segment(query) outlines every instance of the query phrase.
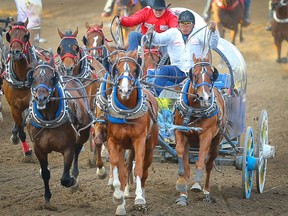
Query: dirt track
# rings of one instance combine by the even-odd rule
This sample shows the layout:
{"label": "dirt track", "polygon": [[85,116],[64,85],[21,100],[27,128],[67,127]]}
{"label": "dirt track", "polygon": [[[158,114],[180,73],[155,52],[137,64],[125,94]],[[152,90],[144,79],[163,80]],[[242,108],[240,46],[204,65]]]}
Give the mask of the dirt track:
{"label": "dirt track", "polygon": [[[241,172],[232,167],[223,167],[223,172],[219,173],[213,170],[212,175],[211,192],[216,200],[216,203],[209,204],[201,202],[201,194],[189,193],[190,203],[188,207],[181,207],[174,205],[178,195],[175,189],[177,174],[177,165],[173,163],[162,163],[156,162],[151,165],[146,190],[146,196],[148,207],[148,215],[254,215],[288,215],[288,171],[287,167],[288,161],[288,150],[287,146],[288,134],[287,122],[288,118],[288,91],[287,87],[288,77],[288,64],[281,65],[276,63],[276,52],[274,48],[271,33],[264,30],[266,24],[268,20],[268,1],[258,0],[253,0],[251,7],[252,24],[244,30],[245,43],[240,44],[237,39],[237,46],[245,58],[248,69],[248,76],[246,126],[252,126],[256,135],[257,133],[258,118],[262,109],[267,109],[269,118],[269,142],[276,147],[276,158],[267,162],[268,166],[265,189],[263,194],[257,194],[255,181],[254,181],[251,199],[247,200],[242,199],[242,193]],[[52,196],[51,203],[59,209],[55,211],[42,210],[38,207],[44,202],[44,192],[42,180],[39,176],[39,163],[22,163],[21,145],[12,145],[9,140],[12,123],[9,108],[3,98],[4,104],[3,111],[5,122],[0,125],[0,144],[1,148],[0,157],[0,215],[70,215],[113,215],[116,208],[112,200],[112,193],[107,184],[107,180],[100,180],[96,178],[95,169],[90,168],[87,164],[89,153],[88,144],[80,157],[80,172],[79,177],[81,184],[81,190],[74,194],[61,186],[60,181],[62,170],[62,156],[54,152],[49,156],[51,175],[50,181]],[[91,23],[100,21],[100,15],[104,6],[104,0],[84,1],[80,2],[76,0],[43,0],[43,29],[42,36],[48,39],[48,43],[43,45],[44,48],[51,48],[55,52],[60,39],[57,33],[57,28],[62,30],[79,28],[78,40],[80,42],[85,32],[85,20]],[[173,7],[187,7],[201,14],[204,6],[204,0],[187,1],[183,0],[171,1]],[[16,19],[16,9],[13,0],[1,0],[0,17],[12,16]],[[134,199],[127,199],[127,215],[140,215],[142,214],[133,210]],[[104,18],[105,27],[104,32],[109,35],[108,26],[112,18]],[[285,43],[282,53],[287,54],[287,43]],[[193,174],[195,166],[191,165],[191,169]]]}

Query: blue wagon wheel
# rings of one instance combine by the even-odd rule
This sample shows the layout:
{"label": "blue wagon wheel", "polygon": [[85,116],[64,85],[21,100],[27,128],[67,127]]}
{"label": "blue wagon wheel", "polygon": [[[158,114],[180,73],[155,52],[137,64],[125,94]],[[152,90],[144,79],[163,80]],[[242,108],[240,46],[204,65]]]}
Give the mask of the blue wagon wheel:
{"label": "blue wagon wheel", "polygon": [[254,137],[252,127],[248,127],[246,131],[244,146],[243,152],[242,165],[242,186],[243,198],[247,199],[250,198],[252,187],[253,173],[257,164],[255,159],[254,156]]}
{"label": "blue wagon wheel", "polygon": [[259,121],[258,132],[257,141],[257,145],[255,145],[255,156],[260,159],[259,160],[258,168],[256,172],[256,178],[257,190],[259,193],[263,193],[266,178],[267,160],[264,156],[263,152],[265,145],[268,145],[268,115],[266,110],[262,110],[261,113]]}

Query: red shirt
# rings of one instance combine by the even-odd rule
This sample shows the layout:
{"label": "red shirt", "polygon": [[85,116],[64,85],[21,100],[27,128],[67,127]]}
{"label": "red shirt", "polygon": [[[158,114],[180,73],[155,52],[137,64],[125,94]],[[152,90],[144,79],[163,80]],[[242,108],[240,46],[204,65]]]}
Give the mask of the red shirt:
{"label": "red shirt", "polygon": [[125,27],[133,27],[137,25],[141,24],[141,34],[145,34],[150,26],[153,25],[155,26],[154,31],[158,32],[159,33],[163,32],[170,28],[177,27],[178,25],[178,19],[177,17],[170,9],[166,9],[164,14],[159,18],[156,18],[154,14],[153,10],[151,7],[147,6],[129,17],[121,17],[121,22],[120,24]]}

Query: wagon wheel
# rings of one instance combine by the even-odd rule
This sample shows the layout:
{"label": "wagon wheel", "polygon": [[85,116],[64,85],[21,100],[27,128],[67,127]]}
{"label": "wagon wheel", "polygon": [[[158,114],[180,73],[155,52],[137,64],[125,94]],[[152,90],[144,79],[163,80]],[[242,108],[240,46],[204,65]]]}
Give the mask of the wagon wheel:
{"label": "wagon wheel", "polygon": [[258,159],[259,157],[259,162],[258,167],[256,173],[256,178],[257,190],[259,193],[263,193],[266,177],[267,161],[268,160],[264,158],[263,150],[265,145],[268,145],[268,115],[266,110],[262,110],[261,112],[258,129],[257,144],[256,146],[255,144],[255,155]]}
{"label": "wagon wheel", "polygon": [[247,199],[250,198],[252,187],[253,174],[254,166],[251,166],[251,164],[253,164],[255,165],[254,161],[251,163],[251,159],[252,161],[254,157],[254,137],[252,127],[248,127],[246,131],[244,146],[243,152],[242,165],[242,186],[243,198]]}

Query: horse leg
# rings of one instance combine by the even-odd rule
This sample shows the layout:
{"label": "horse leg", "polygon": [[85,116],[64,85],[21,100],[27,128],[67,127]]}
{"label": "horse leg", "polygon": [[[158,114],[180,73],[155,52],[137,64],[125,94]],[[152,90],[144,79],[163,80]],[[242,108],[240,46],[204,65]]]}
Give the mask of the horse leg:
{"label": "horse leg", "polygon": [[220,135],[216,135],[218,136],[214,138],[212,142],[212,144],[210,148],[210,152],[209,157],[206,163],[206,176],[205,185],[203,190],[205,197],[203,201],[209,202],[210,203],[214,201],[210,195],[210,186],[209,181],[210,183],[210,177],[211,171],[213,168],[214,164],[214,160],[217,158],[218,154],[218,149],[217,147],[220,142]]}
{"label": "horse leg", "polygon": [[20,140],[18,134],[18,128],[15,123],[14,123],[13,127],[11,132],[12,132],[11,138],[10,139],[11,141],[14,145],[19,143]]}
{"label": "horse leg", "polygon": [[235,29],[233,30],[231,30],[231,32],[232,44],[235,45],[236,44],[236,40],[237,30]]}
{"label": "horse leg", "polygon": [[[122,182],[119,180],[122,180],[124,174],[124,179],[125,177],[125,173],[121,174],[121,170],[123,173],[125,168],[124,158],[124,154],[125,150],[124,149],[120,150],[118,145],[115,143],[113,138],[109,138],[107,144],[109,152],[109,159],[112,171],[113,179],[113,180],[112,184],[114,188],[113,199],[114,203],[118,205],[116,211],[115,215],[126,215],[125,203],[124,192],[125,182],[126,181]],[[122,164],[120,163],[123,162]]]}
{"label": "horse leg", "polygon": [[143,135],[141,138],[134,140],[133,144],[135,151],[135,166],[134,173],[136,181],[136,188],[135,193],[136,197],[135,200],[134,205],[145,205],[146,203],[146,201],[144,197],[143,198],[143,193],[141,184],[141,180],[143,175],[143,168],[144,160],[146,149],[146,137],[148,136]]}
{"label": "horse leg", "polygon": [[[24,130],[24,125],[22,115],[23,114],[19,115],[19,111],[11,110],[12,112],[12,116],[15,122],[13,127],[12,132],[11,140],[13,144],[17,144],[19,143],[19,139],[20,137],[20,139],[22,143],[22,149],[24,153],[25,157],[31,157],[32,155],[32,150],[29,146],[26,141],[26,134]],[[19,137],[18,138],[18,133],[19,135]]]}
{"label": "horse leg", "polygon": [[104,165],[101,154],[103,144],[107,139],[107,135],[106,124],[105,126],[100,124],[101,125],[97,125],[96,123],[94,130],[93,143],[94,141],[93,161],[95,157],[96,158],[95,160],[96,168],[97,166],[96,175],[101,179],[105,179],[107,176],[107,172],[104,166]]}
{"label": "horse leg", "polygon": [[3,122],[3,118],[2,109],[1,94],[1,88],[0,91],[0,122]]}
{"label": "horse leg", "polygon": [[176,131],[175,134],[175,139],[177,144],[176,146],[176,150],[178,158],[178,179],[176,183],[176,190],[183,194],[188,194],[187,191],[187,179],[184,167],[184,159],[186,163],[186,157],[185,145],[187,141],[187,139],[181,131]]}
{"label": "horse leg", "polygon": [[241,43],[244,42],[243,31],[243,26],[241,23],[240,27],[240,31],[239,38]]}
{"label": "horse leg", "polygon": [[70,170],[74,156],[74,151],[70,149],[68,149],[64,151],[64,168],[63,173],[61,179],[61,185],[67,187],[76,186],[78,183],[75,178],[70,176]]}
{"label": "horse leg", "polygon": [[[210,148],[211,138],[209,138],[213,135],[209,134],[201,133],[203,134],[199,135],[199,154],[198,159],[196,162],[196,176],[194,185],[191,187],[191,191],[194,188],[199,187],[199,190],[197,191],[201,190],[201,187],[202,171],[205,165],[205,160]],[[205,195],[205,190],[204,193]]]}
{"label": "horse leg", "polygon": [[125,197],[130,197],[129,185],[134,183],[132,182],[136,181],[134,179],[133,171],[134,167],[132,166],[136,163],[133,163],[135,157],[135,153],[134,149],[132,149],[128,151],[128,156],[126,162],[126,176],[127,182],[125,188]]}
{"label": "horse leg", "polygon": [[40,164],[41,169],[40,172],[42,178],[44,183],[45,192],[44,196],[45,200],[45,203],[44,208],[50,208],[50,200],[52,196],[49,186],[50,175],[50,171],[48,168],[48,155],[43,153],[35,146],[35,154]]}

